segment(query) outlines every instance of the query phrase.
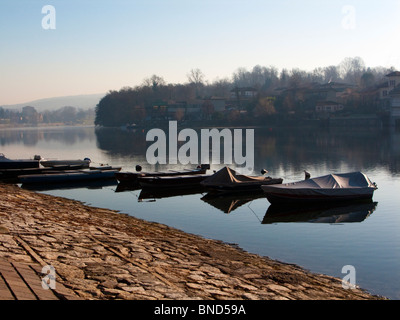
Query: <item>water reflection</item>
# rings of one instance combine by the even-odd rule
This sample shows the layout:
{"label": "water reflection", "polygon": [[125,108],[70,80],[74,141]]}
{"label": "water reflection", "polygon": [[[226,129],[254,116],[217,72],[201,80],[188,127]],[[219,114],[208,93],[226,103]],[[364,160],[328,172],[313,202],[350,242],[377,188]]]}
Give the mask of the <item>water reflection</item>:
{"label": "water reflection", "polygon": [[134,131],[126,130],[122,130],[118,128],[96,128],[95,132],[97,140],[97,147],[100,149],[105,151],[114,156],[119,156],[123,157],[128,156],[141,156],[144,158],[147,149],[146,134],[143,130]]}
{"label": "water reflection", "polygon": [[42,127],[28,128],[18,128],[2,130],[0,132],[0,145],[3,146],[23,143],[24,146],[36,146],[41,141],[51,142],[52,141],[57,141],[70,146],[81,142],[85,140],[93,141],[96,137],[92,126],[84,127],[77,127],[62,126],[58,127],[50,127],[46,128]]}
{"label": "water reflection", "polygon": [[[343,163],[347,163],[357,170],[373,170],[378,164],[393,174],[400,174],[400,131],[375,129],[346,131],[333,128],[279,128],[269,129],[255,128],[255,148],[254,153],[255,166],[254,171],[258,172],[264,167],[272,174],[279,170],[285,172],[291,171],[302,173],[304,169],[315,169],[307,167],[314,163],[322,164],[328,169],[340,168]],[[162,170],[167,166],[160,165],[150,166],[146,160],[146,151],[151,142],[146,142],[146,130],[127,131],[118,128],[66,127],[28,128],[0,129],[0,147],[19,145],[33,147],[38,146],[39,142],[51,143],[51,142],[66,146],[73,146],[88,142],[94,142],[100,150],[104,151],[112,160],[126,159],[134,164],[141,164],[145,169]],[[60,158],[64,156],[60,154]]]}
{"label": "water reflection", "polygon": [[362,222],[374,212],[377,206],[377,202],[373,202],[372,201],[332,205],[323,204],[306,206],[280,205],[270,205],[262,221],[262,224],[287,223],[299,222],[320,223],[331,223],[329,224],[343,223]]}
{"label": "water reflection", "polygon": [[[313,129],[274,128],[270,130],[255,129],[255,172],[259,173],[262,168],[268,169],[270,175],[284,178],[284,183],[303,179],[305,169],[314,177],[334,172],[362,171],[378,183],[380,190],[374,197],[380,203],[373,202],[348,206],[324,208],[313,208],[290,210],[270,205],[266,199],[228,198],[213,199],[204,192],[184,196],[153,191],[149,194],[137,187],[135,192],[116,193],[124,190],[122,185],[92,191],[82,186],[75,190],[48,191],[47,194],[70,198],[88,203],[96,207],[103,207],[127,213],[138,218],[165,224],[187,232],[231,243],[238,243],[244,250],[290,263],[297,263],[312,271],[342,277],[341,267],[349,263],[357,267],[357,284],[375,293],[399,299],[400,283],[398,272],[400,268],[398,232],[400,219],[397,213],[400,170],[400,132],[379,130],[355,130]],[[117,128],[97,130],[93,127],[86,129],[74,128],[66,129],[56,128],[0,130],[0,151],[12,158],[30,157],[35,154],[63,159],[86,156],[97,162],[121,167],[127,171],[134,170],[136,164],[141,164],[144,171],[157,171],[159,167],[147,165],[145,155],[147,148],[144,132],[124,132]],[[326,223],[341,223],[346,225],[326,229]],[[159,170],[171,169],[178,170],[176,166],[166,166]],[[142,190],[141,202],[137,202],[137,196]],[[362,222],[344,224],[350,221]],[[220,169],[213,165],[212,170]]]}
{"label": "water reflection", "polygon": [[21,184],[21,188],[29,190],[38,191],[63,190],[80,189],[90,189],[92,190],[97,189],[101,189],[107,187],[116,186],[118,183],[116,179],[106,179],[108,180],[92,181],[86,181],[66,182],[62,183],[40,184]]}
{"label": "water reflection", "polygon": [[204,188],[200,186],[195,186],[191,187],[181,188],[174,189],[176,188],[163,188],[159,189],[153,188],[143,188],[140,193],[138,200],[139,202],[149,200],[155,201],[157,199],[167,198],[174,197],[192,195],[196,194],[200,194],[204,192]]}
{"label": "water reflection", "polygon": [[[272,170],[285,172],[290,171],[302,173],[304,169],[311,169],[306,166],[312,163],[322,164],[327,168],[340,168],[343,163],[349,163],[356,170],[362,169],[367,170],[372,169],[379,164],[394,174],[400,173],[400,132],[376,129],[347,131],[330,128],[323,129],[307,128],[283,128],[267,129],[255,128],[255,139],[254,154],[255,166],[254,171],[258,172],[264,167],[273,174]],[[94,130],[97,140],[97,147],[114,158],[128,158],[137,164],[141,164],[145,169],[162,170],[169,166],[161,165],[149,166],[145,157],[147,149],[152,142],[146,142],[146,130],[133,131],[121,130],[117,128],[103,128]],[[223,165],[223,158],[220,163]]]}
{"label": "water reflection", "polygon": [[213,207],[223,212],[228,214],[234,211],[240,207],[256,199],[263,198],[265,197],[263,192],[261,190],[260,192],[233,194],[208,193],[200,199]]}
{"label": "water reflection", "polygon": [[118,183],[117,188],[116,186],[115,192],[119,192],[134,191],[142,189],[139,183],[140,182],[135,181],[134,182],[124,183]]}

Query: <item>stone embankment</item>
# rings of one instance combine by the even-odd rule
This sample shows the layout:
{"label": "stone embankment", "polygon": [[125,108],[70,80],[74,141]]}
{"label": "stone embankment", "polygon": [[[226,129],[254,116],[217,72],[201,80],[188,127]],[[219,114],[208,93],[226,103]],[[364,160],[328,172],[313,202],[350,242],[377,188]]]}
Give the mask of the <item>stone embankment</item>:
{"label": "stone embankment", "polygon": [[190,234],[160,224],[147,222],[118,212],[88,206],[76,201],[41,194],[21,189],[16,186],[0,184],[0,259],[17,262],[36,263],[55,266],[56,280],[67,288],[74,291],[77,296],[84,299],[171,299],[175,300],[188,299],[264,299],[352,299],[379,299],[360,289],[343,289],[341,280],[329,276],[310,273],[297,266],[278,262],[267,258],[245,252],[240,249],[224,243]]}

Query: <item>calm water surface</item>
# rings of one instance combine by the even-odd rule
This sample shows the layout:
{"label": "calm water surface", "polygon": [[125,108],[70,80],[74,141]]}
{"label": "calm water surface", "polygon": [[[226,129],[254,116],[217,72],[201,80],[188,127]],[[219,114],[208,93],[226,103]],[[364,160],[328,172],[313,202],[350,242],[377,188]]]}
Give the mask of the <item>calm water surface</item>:
{"label": "calm water surface", "polygon": [[[297,212],[277,212],[264,197],[250,198],[209,199],[205,192],[182,195],[155,195],[147,199],[142,199],[142,190],[121,190],[116,183],[94,188],[81,187],[66,189],[40,190],[45,193],[79,200],[95,206],[115,209],[146,220],[159,222],[198,235],[237,244],[245,250],[285,262],[297,264],[309,270],[343,278],[342,266],[353,265],[356,271],[356,284],[370,292],[394,299],[400,299],[400,132],[377,130],[347,130],[330,128],[322,130],[312,129],[279,130],[273,129],[255,129],[255,174],[265,167],[271,176],[283,178],[285,183],[304,179],[304,170],[309,171],[313,177],[333,173],[361,171],[368,175],[380,188],[374,193],[373,203],[337,208],[327,208]],[[89,157],[95,164],[105,163],[116,166],[122,166],[124,171],[134,171],[135,164],[141,164],[145,170],[162,170],[168,167],[147,165],[145,156],[148,145],[145,140],[145,131],[130,132],[118,129],[96,129],[92,127],[59,127],[55,128],[33,128],[0,130],[0,151],[10,158],[29,158],[36,154],[46,158],[72,159]],[[223,165],[213,165],[212,169],[217,170]]]}

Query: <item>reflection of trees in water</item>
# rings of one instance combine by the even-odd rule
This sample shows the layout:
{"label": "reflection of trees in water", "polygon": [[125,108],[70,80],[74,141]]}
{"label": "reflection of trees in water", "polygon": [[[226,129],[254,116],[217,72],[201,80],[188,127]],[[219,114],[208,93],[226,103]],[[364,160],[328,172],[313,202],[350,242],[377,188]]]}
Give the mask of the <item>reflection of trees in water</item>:
{"label": "reflection of trees in water", "polygon": [[118,155],[123,156],[145,155],[147,148],[146,137],[146,133],[141,130],[131,131],[114,128],[100,128],[95,130],[95,134],[97,139],[97,147],[102,150],[106,151],[114,156]]}
{"label": "reflection of trees in water", "polygon": [[378,164],[383,165],[390,163],[394,156],[391,150],[389,137],[384,133],[378,130],[368,131],[348,131],[328,129],[295,128],[289,131],[284,129],[275,129],[271,131],[263,130],[256,130],[255,135],[255,156],[256,166],[263,167],[267,164],[273,163],[280,164],[283,169],[291,168],[300,171],[304,170],[307,163],[325,163],[328,168],[338,168],[344,162],[350,166],[356,168],[367,168],[374,167]]}
{"label": "reflection of trees in water", "polygon": [[390,157],[390,172],[395,173],[400,173],[400,131],[398,130],[393,129],[390,135],[391,159]]}
{"label": "reflection of trees in water", "polygon": [[[355,170],[368,170],[380,166],[387,167],[390,172],[395,173],[400,172],[399,157],[397,156],[400,152],[395,152],[398,148],[393,147],[393,141],[397,141],[389,134],[379,130],[344,130],[314,128],[305,128],[275,129],[255,129],[255,170],[257,174],[261,168],[271,169],[278,168],[288,171],[303,172],[307,165],[317,163],[324,164],[329,170],[339,168],[344,164]],[[146,133],[139,129],[135,132],[109,128],[96,129],[97,147],[116,157],[130,157],[138,163],[142,163],[145,159],[147,148],[153,142],[146,142]],[[245,143],[245,133],[243,128],[243,143]],[[243,145],[242,150],[245,156],[245,149]],[[168,129],[164,132],[168,134]]]}
{"label": "reflection of trees in water", "polygon": [[63,143],[67,145],[72,145],[85,140],[92,141],[95,137],[93,127],[53,127],[49,128],[19,129],[6,130],[2,130],[0,134],[0,144],[3,146],[13,144],[21,144],[28,146],[35,146],[38,142],[43,140],[47,142],[55,141]]}

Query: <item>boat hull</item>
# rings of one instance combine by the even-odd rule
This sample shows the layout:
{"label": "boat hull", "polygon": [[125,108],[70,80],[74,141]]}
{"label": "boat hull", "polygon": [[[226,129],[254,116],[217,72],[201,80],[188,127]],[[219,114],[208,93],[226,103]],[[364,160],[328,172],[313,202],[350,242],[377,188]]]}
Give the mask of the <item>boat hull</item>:
{"label": "boat hull", "polygon": [[67,182],[84,181],[102,180],[109,179],[115,179],[115,173],[119,171],[115,170],[109,170],[101,171],[91,170],[87,172],[78,171],[74,172],[68,172],[57,174],[47,174],[31,175],[19,176],[19,181],[23,184],[36,184],[59,183]]}
{"label": "boat hull", "polygon": [[270,185],[281,184],[284,180],[280,178],[273,178],[268,180],[262,181],[257,181],[245,183],[237,183],[222,185],[204,185],[207,189],[208,191],[212,192],[225,193],[229,193],[248,192],[253,191],[262,192],[261,187],[261,186],[266,185]]}
{"label": "boat hull", "polygon": [[89,160],[41,160],[40,163],[43,167],[48,167],[63,166],[67,166],[80,165],[84,167],[89,167],[91,161]]}
{"label": "boat hull", "polygon": [[142,188],[184,188],[196,186],[200,186],[200,183],[205,179],[211,175],[205,174],[195,174],[197,175],[174,176],[170,176],[142,177],[138,178],[138,182]]}
{"label": "boat hull", "polygon": [[39,167],[39,161],[35,160],[11,160],[7,161],[0,161],[0,170],[17,169],[40,168]]}
{"label": "boat hull", "polygon": [[120,172],[116,174],[116,178],[119,182],[123,183],[124,182],[133,182],[138,181],[139,178],[144,177],[159,177],[180,176],[205,174],[207,170],[208,169],[193,169],[195,170],[180,171],[176,171],[156,172]]}
{"label": "boat hull", "polygon": [[334,202],[342,202],[356,200],[365,200],[372,199],[375,188],[366,188],[344,189],[287,189],[271,188],[271,186],[263,186],[261,187],[264,192],[266,197],[270,203],[275,204],[311,203]]}

